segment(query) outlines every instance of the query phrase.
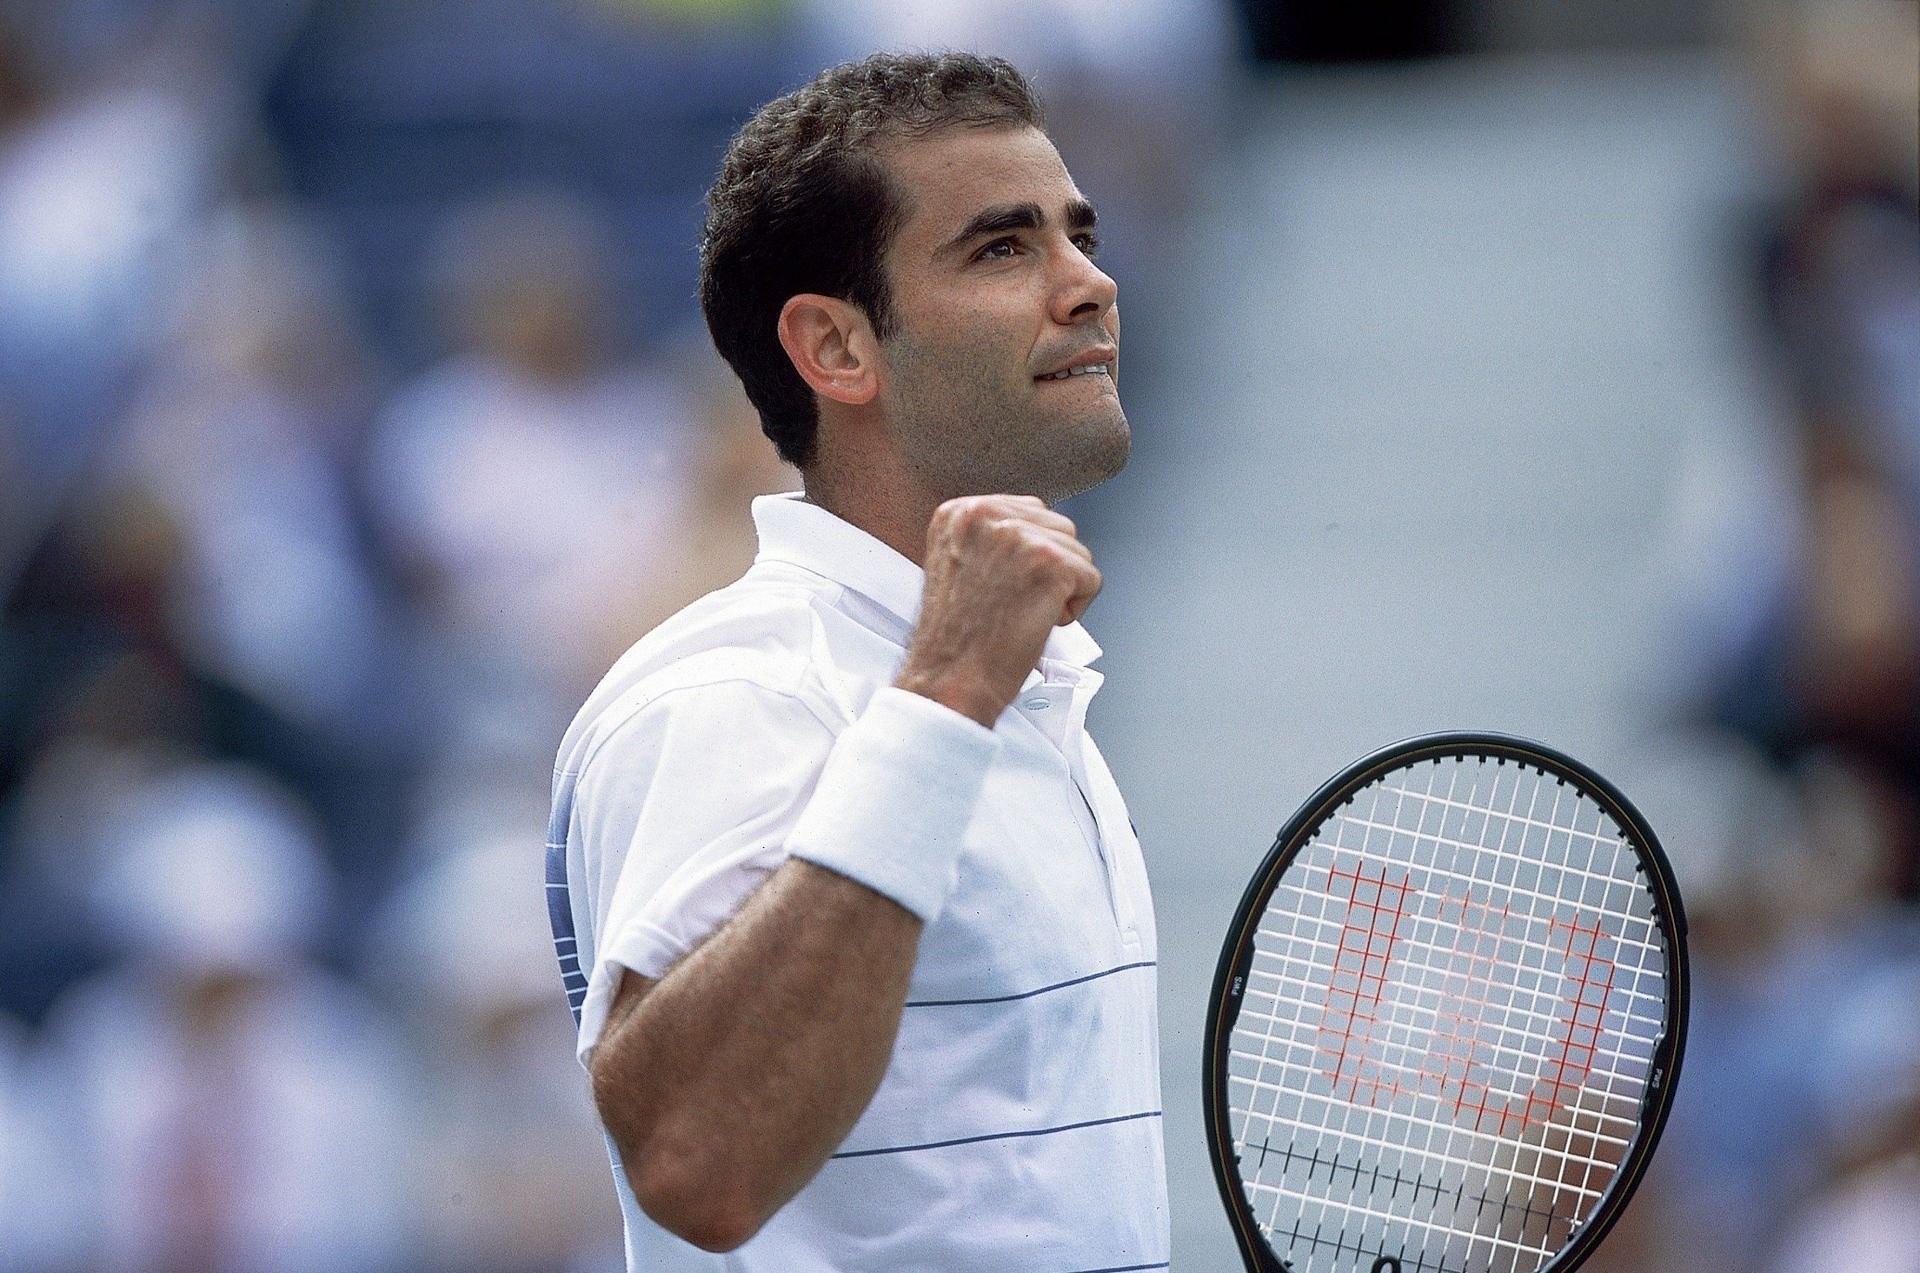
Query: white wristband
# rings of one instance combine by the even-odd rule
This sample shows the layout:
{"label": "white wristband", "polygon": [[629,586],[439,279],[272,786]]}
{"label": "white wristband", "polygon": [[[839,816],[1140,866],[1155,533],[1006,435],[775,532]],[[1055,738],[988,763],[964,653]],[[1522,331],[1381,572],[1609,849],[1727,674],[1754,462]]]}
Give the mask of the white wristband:
{"label": "white wristband", "polygon": [[788,854],[819,864],[883,894],[930,924],[952,889],[966,830],[1000,740],[992,731],[940,703],[894,686],[876,692],[865,713],[836,739],[809,805],[800,816],[787,842]]}

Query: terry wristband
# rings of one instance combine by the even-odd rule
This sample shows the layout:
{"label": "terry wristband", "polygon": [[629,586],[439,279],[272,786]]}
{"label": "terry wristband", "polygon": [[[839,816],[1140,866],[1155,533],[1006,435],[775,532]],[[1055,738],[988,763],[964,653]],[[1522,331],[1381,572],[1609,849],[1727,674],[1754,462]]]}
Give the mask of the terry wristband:
{"label": "terry wristband", "polygon": [[864,714],[837,738],[810,801],[787,840],[788,853],[844,875],[891,899],[930,924],[952,889],[966,830],[1000,740],[991,730],[939,703],[896,686],[878,690]]}

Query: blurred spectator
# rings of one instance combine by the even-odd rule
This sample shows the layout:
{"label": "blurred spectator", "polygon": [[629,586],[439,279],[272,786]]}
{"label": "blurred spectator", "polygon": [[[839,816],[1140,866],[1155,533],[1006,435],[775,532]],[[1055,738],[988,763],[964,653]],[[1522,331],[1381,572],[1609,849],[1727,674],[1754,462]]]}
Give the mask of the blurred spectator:
{"label": "blurred spectator", "polygon": [[540,810],[533,806],[525,819],[511,820],[421,863],[382,911],[366,979],[398,1002],[424,1063],[426,1100],[421,1111],[421,1166],[409,1201],[423,1231],[422,1268],[457,1273],[545,1273],[624,1263],[619,1213],[605,1181],[606,1162],[585,1075],[573,1057],[571,1024],[557,996],[552,946],[544,931],[545,911],[526,847],[541,836]]}
{"label": "blurred spectator", "polygon": [[0,793],[6,797],[0,839],[0,1001],[37,1019],[52,995],[102,960],[86,920],[85,885],[99,865],[111,826],[126,795],[188,755],[218,750],[237,722],[263,718],[251,703],[192,676],[170,644],[163,615],[179,556],[176,531],[148,500],[131,494],[86,498],[46,538],[0,612],[7,657],[0,661]]}
{"label": "blurred spectator", "polygon": [[[207,27],[164,19],[168,6],[121,6],[117,14],[79,5],[29,19],[15,16],[0,36],[0,415],[12,433],[10,463],[20,475],[0,517],[0,590],[4,589],[91,455],[181,273],[180,249],[224,174],[241,121]],[[62,41],[84,30],[92,39]]]}
{"label": "blurred spectator", "polygon": [[1792,521],[1756,530],[1775,546],[1749,555],[1712,644],[1720,662],[1710,673],[1707,711],[1785,767],[1830,756],[1851,773],[1880,851],[1883,888],[1906,901],[1920,901],[1920,170],[1920,11],[1904,0],[1830,0],[1776,7],[1759,41],[1786,143],[1790,192],[1768,218],[1760,253],[1764,320],[1786,375],[1795,456]]}
{"label": "blurred spectator", "polygon": [[[1702,1269],[1773,1269],[1783,1244],[1799,1228],[1798,1203],[1823,1189],[1875,1140],[1866,1130],[1896,1125],[1904,1095],[1920,1076],[1904,1037],[1919,1019],[1897,990],[1920,958],[1920,917],[1890,909],[1868,828],[1848,820],[1847,776],[1839,765],[1811,765],[1790,784],[1750,749],[1711,737],[1691,740],[1657,757],[1666,781],[1634,782],[1634,791],[1663,793],[1678,815],[1658,822],[1680,873],[1688,920],[1692,990],[1687,1045],[1672,1115],[1646,1180],[1591,1264],[1607,1273],[1687,1273]],[[1852,1268],[1829,1253],[1778,1268]]]}
{"label": "blurred spectator", "polygon": [[698,348],[682,348],[679,363],[687,372],[696,438],[681,520],[671,531],[671,544],[664,549],[651,587],[627,610],[611,609],[608,616],[612,641],[604,656],[605,666],[659,622],[707,593],[739,578],[753,562],[758,545],[749,507],[756,495],[799,489],[799,472],[785,463],[762,431],[760,419],[733,373],[713,353],[702,331]]}
{"label": "blurred spectator", "polygon": [[626,642],[608,631],[609,616],[628,614],[656,583],[684,512],[693,438],[688,403],[670,379],[620,357],[612,316],[600,288],[611,249],[591,208],[564,195],[522,192],[472,207],[450,224],[432,255],[431,288],[455,352],[401,392],[386,412],[370,453],[369,480],[378,513],[444,664],[438,670],[459,732],[499,733],[502,747],[529,756],[550,749],[572,704]]}
{"label": "blurred spectator", "polygon": [[354,452],[374,398],[369,358],[353,341],[352,327],[317,244],[284,212],[233,206],[210,220],[192,255],[194,281],[179,300],[177,316],[102,465],[101,487],[141,494],[178,536],[179,574],[167,602],[168,635],[206,676],[243,689],[292,721],[324,731],[337,746],[358,745],[390,728],[391,687],[382,676],[389,634],[366,552],[359,543],[349,483]]}
{"label": "blurred spectator", "polygon": [[118,812],[114,851],[89,880],[94,920],[124,952],[118,966],[69,991],[51,1014],[31,1061],[29,1084],[40,1162],[29,1188],[28,1266],[142,1273],[245,1273],[268,1268],[306,1273],[369,1273],[408,1266],[403,1190],[412,1118],[401,1083],[408,1072],[387,1027],[358,991],[313,966],[305,951],[331,900],[309,828],[284,794],[244,770],[192,766],[153,781]]}
{"label": "blurred spectator", "polygon": [[312,234],[284,211],[234,205],[209,218],[191,253],[194,282],[182,291],[154,360],[85,491],[84,515],[96,500],[139,507],[169,536],[171,559],[155,601],[160,638],[197,679],[248,705],[248,720],[234,720],[233,750],[293,782],[324,819],[327,851],[362,895],[378,884],[402,816],[410,756],[421,729],[404,638],[370,546],[355,482],[359,450],[377,395],[370,355],[359,345],[323,249]]}
{"label": "blurred spectator", "polygon": [[1791,1216],[1773,1268],[1778,1273],[1814,1268],[1844,1269],[1849,1273],[1906,1273],[1920,1267],[1920,1014],[1920,943],[1903,963],[1870,977],[1840,999],[1834,1029],[1817,1047],[1823,1088],[1822,1187]]}
{"label": "blurred spectator", "polygon": [[[1656,1245],[1665,1258],[1660,1268],[1753,1267],[1777,1238],[1779,1200],[1795,1196],[1812,1181],[1816,1163],[1807,1151],[1813,1126],[1812,1078],[1807,1040],[1819,1034],[1820,994],[1828,991],[1818,958],[1792,939],[1794,900],[1775,884],[1774,868],[1788,864],[1785,852],[1728,858],[1719,881],[1695,880],[1689,895],[1690,951],[1694,983],[1687,1053],[1669,1130],[1662,1148],[1668,1178],[1687,1200],[1665,1217],[1672,1227]],[[1760,798],[1753,824],[1784,814],[1791,826],[1792,809]]]}

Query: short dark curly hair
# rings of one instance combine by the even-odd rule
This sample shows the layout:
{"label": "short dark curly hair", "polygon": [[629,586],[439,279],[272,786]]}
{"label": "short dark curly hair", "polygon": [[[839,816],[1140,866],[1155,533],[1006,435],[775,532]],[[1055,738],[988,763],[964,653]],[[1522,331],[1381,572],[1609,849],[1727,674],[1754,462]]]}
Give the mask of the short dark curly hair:
{"label": "short dark curly hair", "polygon": [[947,127],[1045,126],[1040,102],[1026,78],[1004,59],[953,53],[882,53],[829,69],[804,86],[761,107],[733,139],[710,191],[700,253],[700,299],[715,347],[739,377],[780,457],[804,469],[814,459],[819,410],[813,393],[797,373],[777,338],[777,317],[788,298],[806,292],[839,297],[862,309],[883,339],[892,332],[891,295],[882,261],[907,209],[875,148],[880,142],[919,137]]}

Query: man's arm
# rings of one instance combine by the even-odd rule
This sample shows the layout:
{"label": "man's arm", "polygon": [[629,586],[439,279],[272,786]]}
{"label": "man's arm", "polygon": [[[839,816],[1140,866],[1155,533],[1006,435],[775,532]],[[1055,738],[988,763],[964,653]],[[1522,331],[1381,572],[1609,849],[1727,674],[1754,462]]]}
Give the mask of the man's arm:
{"label": "man's arm", "polygon": [[711,1251],[730,1250],[744,1242],[815,1174],[852,1128],[877,1088],[889,1062],[922,926],[918,918],[885,896],[815,863],[792,858],[775,871],[728,923],[656,983],[628,973],[615,1000],[591,1068],[596,1102],[620,1151],[637,1198],[652,1218],[691,1243]]}
{"label": "man's arm", "polygon": [[[865,1110],[889,1063],[923,922],[905,906],[835,870],[796,857],[782,864],[725,925],[656,982],[626,974],[591,1061],[595,1098],[641,1206],[656,1222],[703,1249],[725,1251],[744,1243],[817,1172]],[[1038,659],[1051,627],[1076,619],[1100,588],[1100,579],[1070,522],[1030,497],[989,496],[949,501],[936,512],[928,536],[926,593],[908,659],[896,683],[991,727]],[[910,857],[915,844],[889,846]]]}

